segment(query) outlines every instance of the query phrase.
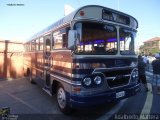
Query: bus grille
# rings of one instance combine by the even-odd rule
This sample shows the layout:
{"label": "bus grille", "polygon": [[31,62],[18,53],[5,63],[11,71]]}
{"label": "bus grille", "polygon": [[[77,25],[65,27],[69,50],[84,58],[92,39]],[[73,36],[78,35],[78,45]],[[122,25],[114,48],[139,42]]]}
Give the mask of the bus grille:
{"label": "bus grille", "polygon": [[116,71],[108,71],[104,73],[106,77],[107,82],[110,88],[119,87],[120,86],[127,85],[129,82],[130,77],[131,73],[131,70],[118,70]]}

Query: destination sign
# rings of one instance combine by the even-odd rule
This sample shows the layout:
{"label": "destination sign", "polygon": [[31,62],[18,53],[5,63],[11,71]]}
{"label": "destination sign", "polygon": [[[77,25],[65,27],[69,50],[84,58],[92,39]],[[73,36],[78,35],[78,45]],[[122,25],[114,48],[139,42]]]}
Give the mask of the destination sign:
{"label": "destination sign", "polygon": [[102,19],[116,22],[127,25],[130,25],[130,17],[123,15],[113,12],[107,10],[103,10],[102,15]]}

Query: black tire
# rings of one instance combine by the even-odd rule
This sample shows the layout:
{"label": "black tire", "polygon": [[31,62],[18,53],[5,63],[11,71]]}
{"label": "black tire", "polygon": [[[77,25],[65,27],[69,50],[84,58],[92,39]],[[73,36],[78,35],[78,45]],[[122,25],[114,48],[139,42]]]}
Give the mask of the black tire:
{"label": "black tire", "polygon": [[62,113],[63,112],[65,114],[70,114],[72,110],[67,104],[66,95],[66,93],[63,86],[60,84],[59,84],[57,88],[56,96],[57,100],[57,102],[58,106]]}

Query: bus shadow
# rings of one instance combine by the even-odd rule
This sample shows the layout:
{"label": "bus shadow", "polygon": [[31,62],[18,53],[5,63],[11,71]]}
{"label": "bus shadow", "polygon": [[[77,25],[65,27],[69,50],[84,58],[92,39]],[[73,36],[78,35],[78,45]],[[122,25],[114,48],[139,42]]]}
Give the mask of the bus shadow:
{"label": "bus shadow", "polygon": [[[87,108],[83,109],[74,110],[72,115],[69,116],[76,119],[78,118],[79,119],[93,119],[91,120],[96,119],[104,115],[108,112],[115,106],[120,102],[112,102],[110,103],[109,103],[97,106]],[[109,113],[108,114],[109,116]]]}

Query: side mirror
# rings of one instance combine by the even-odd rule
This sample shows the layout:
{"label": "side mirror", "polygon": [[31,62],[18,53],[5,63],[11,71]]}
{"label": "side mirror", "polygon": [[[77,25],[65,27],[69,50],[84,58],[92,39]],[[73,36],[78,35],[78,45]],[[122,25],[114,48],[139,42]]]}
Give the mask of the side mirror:
{"label": "side mirror", "polygon": [[75,30],[69,30],[68,39],[68,48],[69,48],[73,49],[74,47],[75,42],[77,39],[77,31]]}

